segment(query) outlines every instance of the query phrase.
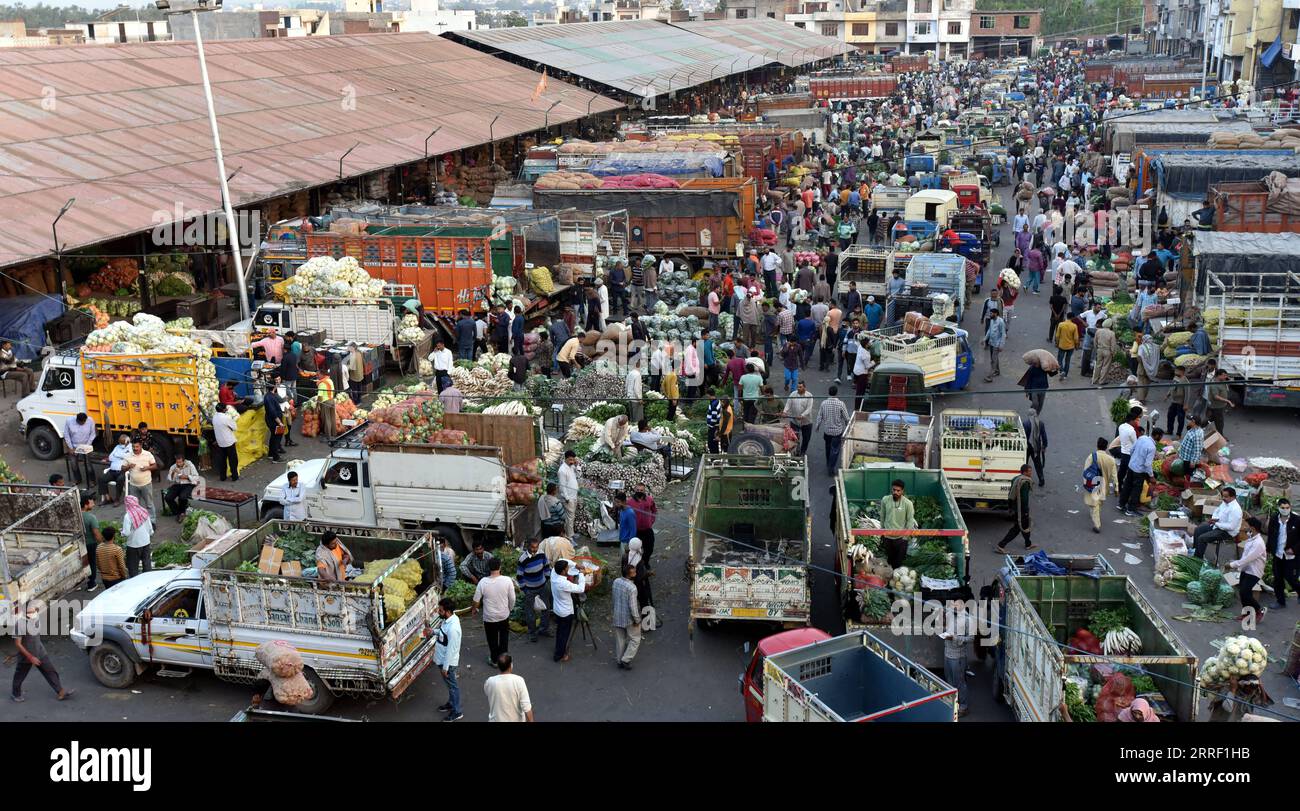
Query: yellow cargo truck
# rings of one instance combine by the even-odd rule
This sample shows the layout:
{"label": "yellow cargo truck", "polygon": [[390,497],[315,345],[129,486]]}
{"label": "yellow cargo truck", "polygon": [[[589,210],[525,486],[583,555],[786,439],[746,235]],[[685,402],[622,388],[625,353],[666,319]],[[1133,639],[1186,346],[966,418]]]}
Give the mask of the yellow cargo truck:
{"label": "yellow cargo truck", "polygon": [[[184,438],[185,442],[196,442],[208,418],[200,407],[198,358],[188,354],[111,354],[83,352],[81,348],[49,357],[35,391],[18,402],[21,430],[33,455],[44,462],[59,457],[64,449],[63,437],[66,421],[82,411],[93,419],[101,437],[132,431],[143,420],[158,439]],[[170,465],[172,443],[154,442],[166,458],[159,457],[159,463]]]}

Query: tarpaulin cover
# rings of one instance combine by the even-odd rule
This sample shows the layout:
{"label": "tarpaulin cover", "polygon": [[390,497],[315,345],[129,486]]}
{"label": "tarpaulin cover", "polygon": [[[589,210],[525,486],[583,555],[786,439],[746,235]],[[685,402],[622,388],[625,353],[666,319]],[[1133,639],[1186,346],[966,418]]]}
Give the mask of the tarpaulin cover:
{"label": "tarpaulin cover", "polygon": [[1282,50],[1282,37],[1280,29],[1275,39],[1265,50],[1261,55],[1260,62],[1264,68],[1271,68]]}
{"label": "tarpaulin cover", "polygon": [[608,189],[584,191],[534,189],[534,207],[549,209],[607,210],[613,208],[625,208],[630,216],[651,218],[686,217],[740,217],[739,196],[736,190],[628,190]]}
{"label": "tarpaulin cover", "polygon": [[1135,121],[1117,122],[1111,126],[1111,150],[1117,152],[1131,152],[1141,144],[1166,143],[1207,143],[1211,134],[1215,132],[1245,133],[1254,131],[1247,121],[1198,121],[1152,122],[1143,117]]}
{"label": "tarpaulin cover", "polygon": [[1259,181],[1272,172],[1280,172],[1289,177],[1300,177],[1300,154],[1272,154],[1226,150],[1221,154],[1180,155],[1177,151],[1165,154],[1153,162],[1158,187],[1161,192],[1174,195],[1205,195],[1211,184],[1232,181]]}
{"label": "tarpaulin cover", "polygon": [[652,173],[669,176],[676,175],[692,175],[718,177],[723,175],[723,156],[706,153],[656,154],[618,153],[590,163],[587,169],[589,173],[599,176],[614,176],[647,173]]}
{"label": "tarpaulin cover", "polygon": [[1238,274],[1258,280],[1260,274],[1296,271],[1300,266],[1300,233],[1199,232],[1195,234],[1193,252],[1199,270],[1212,272],[1222,279]]}
{"label": "tarpaulin cover", "polygon": [[46,342],[44,327],[47,322],[63,314],[66,306],[56,298],[38,294],[31,294],[0,299],[0,339],[12,341],[15,357],[24,360],[34,360]]}

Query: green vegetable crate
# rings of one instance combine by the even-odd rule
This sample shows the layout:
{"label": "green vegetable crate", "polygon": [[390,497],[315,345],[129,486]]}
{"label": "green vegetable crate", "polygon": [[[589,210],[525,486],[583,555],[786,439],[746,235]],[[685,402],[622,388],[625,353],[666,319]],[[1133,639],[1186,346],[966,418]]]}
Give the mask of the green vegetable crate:
{"label": "green vegetable crate", "polygon": [[[1180,721],[1194,721],[1199,699],[1198,675],[1199,660],[1151,605],[1130,578],[1124,576],[1109,575],[1098,577],[1072,576],[1013,576],[1008,579],[1006,593],[1006,628],[1002,635],[1007,655],[1005,697],[1020,721],[1060,721],[1059,708],[1064,696],[1065,677],[1073,664],[1120,664],[1139,667],[1150,675]],[[1142,654],[1133,656],[1099,656],[1084,654],[1067,654],[1062,646],[1088,619],[1097,608],[1121,608],[1128,610],[1133,630],[1142,641]]]}

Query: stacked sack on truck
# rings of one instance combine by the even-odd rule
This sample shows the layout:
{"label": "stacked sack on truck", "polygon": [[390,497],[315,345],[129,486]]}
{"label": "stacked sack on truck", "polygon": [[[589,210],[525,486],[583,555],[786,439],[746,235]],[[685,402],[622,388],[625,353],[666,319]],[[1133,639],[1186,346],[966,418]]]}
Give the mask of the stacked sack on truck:
{"label": "stacked sack on truck", "polygon": [[255,656],[263,668],[259,674],[259,678],[269,681],[276,701],[287,706],[295,706],[314,697],[315,693],[310,684],[302,674],[304,665],[301,657],[297,650],[288,642],[280,640],[273,640],[262,643],[256,650]]}

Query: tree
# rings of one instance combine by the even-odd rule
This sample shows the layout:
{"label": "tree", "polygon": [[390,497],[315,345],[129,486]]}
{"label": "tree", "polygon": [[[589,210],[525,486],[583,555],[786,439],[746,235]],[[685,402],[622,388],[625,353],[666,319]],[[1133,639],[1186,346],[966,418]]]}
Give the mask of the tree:
{"label": "tree", "polygon": [[686,8],[685,3],[681,0],[672,0],[670,7],[671,10],[685,10]]}
{"label": "tree", "polygon": [[517,11],[508,11],[503,18],[503,25],[506,27],[528,27],[528,21],[523,14]]}

